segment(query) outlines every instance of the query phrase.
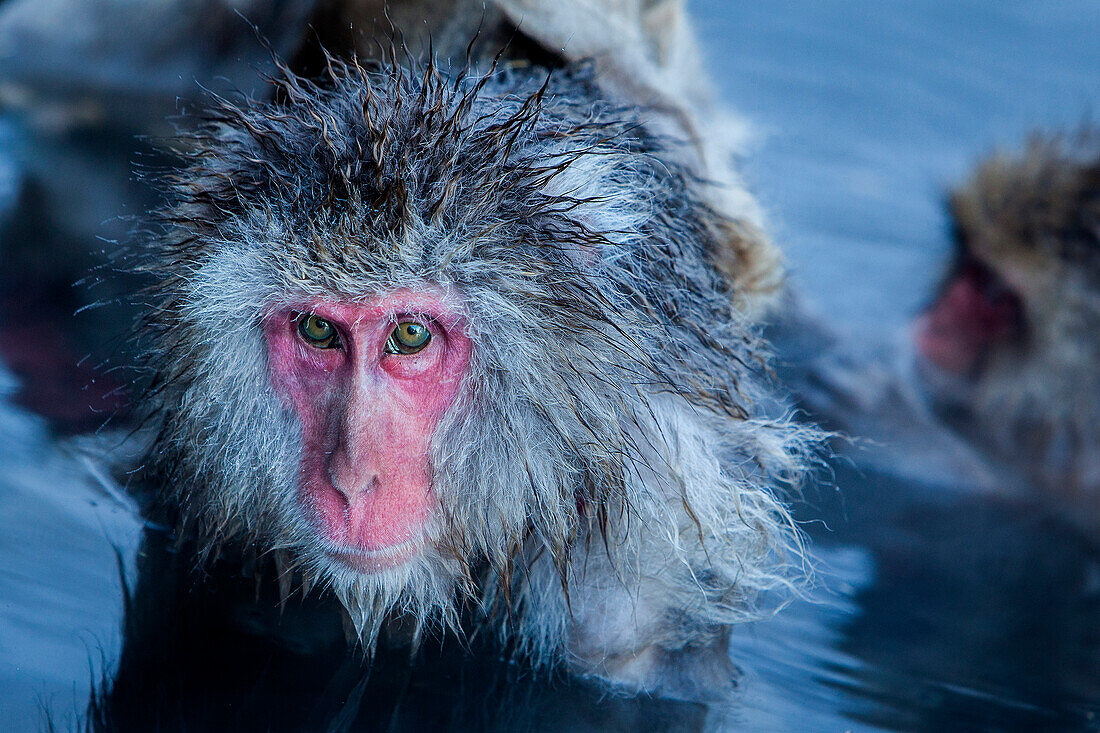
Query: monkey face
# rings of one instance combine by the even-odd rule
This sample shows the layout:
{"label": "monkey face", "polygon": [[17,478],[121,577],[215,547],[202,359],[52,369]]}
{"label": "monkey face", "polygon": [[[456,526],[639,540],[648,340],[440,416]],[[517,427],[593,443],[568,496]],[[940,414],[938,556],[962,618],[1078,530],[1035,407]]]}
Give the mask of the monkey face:
{"label": "monkey face", "polygon": [[408,561],[424,542],[438,500],[432,489],[429,455],[430,441],[444,413],[451,406],[469,362],[471,342],[462,329],[464,321],[437,296],[405,290],[362,304],[319,301],[269,315],[264,324],[273,387],[287,405],[293,408],[301,428],[302,449],[299,472],[300,507],[321,538],[326,555],[359,572],[372,573]]}

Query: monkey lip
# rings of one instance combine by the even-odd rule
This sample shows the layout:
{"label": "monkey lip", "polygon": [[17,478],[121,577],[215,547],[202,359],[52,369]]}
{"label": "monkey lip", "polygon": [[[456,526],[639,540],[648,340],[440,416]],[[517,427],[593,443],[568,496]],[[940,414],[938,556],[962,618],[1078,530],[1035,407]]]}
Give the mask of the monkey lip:
{"label": "monkey lip", "polygon": [[403,542],[377,549],[369,549],[328,543],[325,549],[326,555],[348,568],[364,574],[374,574],[403,565],[411,560],[419,553],[425,537],[421,535]]}

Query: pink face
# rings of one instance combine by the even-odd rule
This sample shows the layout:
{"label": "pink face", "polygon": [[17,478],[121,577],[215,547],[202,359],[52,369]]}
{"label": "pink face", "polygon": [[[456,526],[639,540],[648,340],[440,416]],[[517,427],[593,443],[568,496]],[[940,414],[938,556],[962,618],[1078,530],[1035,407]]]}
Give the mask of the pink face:
{"label": "pink face", "polygon": [[1018,297],[1006,288],[999,285],[999,279],[991,272],[977,266],[965,268],[952,280],[939,298],[917,322],[915,337],[918,351],[934,365],[952,374],[966,376],[974,371],[986,350],[997,344],[1009,341],[1017,333],[1021,307]]}
{"label": "pink face", "polygon": [[303,449],[299,473],[301,504],[325,542],[329,556],[360,572],[376,572],[402,563],[415,556],[436,506],[429,457],[430,440],[454,398],[469,362],[471,342],[464,332],[464,321],[435,294],[405,290],[365,304],[315,300],[269,315],[264,322],[273,387],[298,414],[302,429]]}

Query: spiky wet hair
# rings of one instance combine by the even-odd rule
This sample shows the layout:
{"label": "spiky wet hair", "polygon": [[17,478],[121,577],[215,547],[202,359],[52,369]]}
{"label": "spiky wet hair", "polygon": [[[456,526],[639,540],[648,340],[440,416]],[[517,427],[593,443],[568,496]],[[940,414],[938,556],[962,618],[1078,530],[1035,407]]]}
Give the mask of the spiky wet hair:
{"label": "spiky wet hair", "polygon": [[[334,590],[368,643],[387,613],[408,612],[416,621],[453,623],[463,599],[483,608],[506,606],[525,647],[544,659],[563,648],[571,613],[585,613],[572,588],[605,585],[599,566],[627,590],[644,578],[675,612],[666,641],[687,644],[697,629],[753,616],[761,592],[792,582],[798,536],[774,490],[798,474],[806,435],[784,422],[765,419],[754,406],[761,381],[762,348],[736,308],[737,298],[708,258],[729,222],[705,204],[705,183],[679,162],[678,143],[646,133],[646,111],[606,102],[589,70],[543,72],[510,68],[443,76],[432,63],[363,67],[331,60],[327,76],[316,84],[284,71],[272,103],[216,99],[203,125],[187,141],[186,165],[169,183],[170,203],[147,266],[158,279],[149,360],[160,373],[152,396],[163,423],[149,461],[185,531],[209,549],[231,542],[289,559],[291,571]],[[295,418],[270,389],[260,319],[287,303],[317,296],[353,301],[427,284],[442,288],[463,313],[475,348],[458,396],[432,438],[433,487],[443,509],[430,530],[433,542],[411,565],[374,576],[360,576],[327,560],[298,503],[296,471],[302,438]]]}

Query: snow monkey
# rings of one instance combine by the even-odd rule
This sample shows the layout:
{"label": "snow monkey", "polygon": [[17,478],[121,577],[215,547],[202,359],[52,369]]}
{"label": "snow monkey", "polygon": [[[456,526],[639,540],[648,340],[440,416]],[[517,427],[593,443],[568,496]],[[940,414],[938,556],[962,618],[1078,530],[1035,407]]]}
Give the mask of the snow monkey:
{"label": "snow monkey", "polygon": [[783,493],[802,473],[811,439],[806,430],[767,413],[766,353],[748,313],[754,292],[728,275],[731,231],[742,253],[769,247],[753,224],[724,208],[692,151],[654,122],[659,113],[609,94],[595,66],[566,60],[552,72],[536,63],[483,62],[475,53],[465,66],[397,55],[377,63],[323,56],[323,73],[311,81],[284,67],[272,102],[217,100],[186,146],[185,165],[168,183],[169,205],[143,265],[155,278],[147,361],[158,374],[151,398],[161,425],[146,468],[161,488],[153,512],[210,557],[238,548],[270,561],[285,587],[318,588],[336,598],[365,649],[397,619],[414,633],[468,632],[466,617],[496,629],[533,664],[557,664],[625,690],[674,695],[704,693],[709,681],[732,678],[725,642],[730,624],[757,617],[802,574],[798,535],[783,504]]}
{"label": "snow monkey", "polygon": [[916,336],[922,377],[940,412],[965,435],[994,458],[1018,468],[1037,489],[1091,533],[1100,532],[1100,138],[1096,130],[1086,130],[1074,137],[1034,135],[1021,155],[997,155],[981,163],[972,179],[950,196],[956,247],[955,262],[935,301],[919,321]]}

